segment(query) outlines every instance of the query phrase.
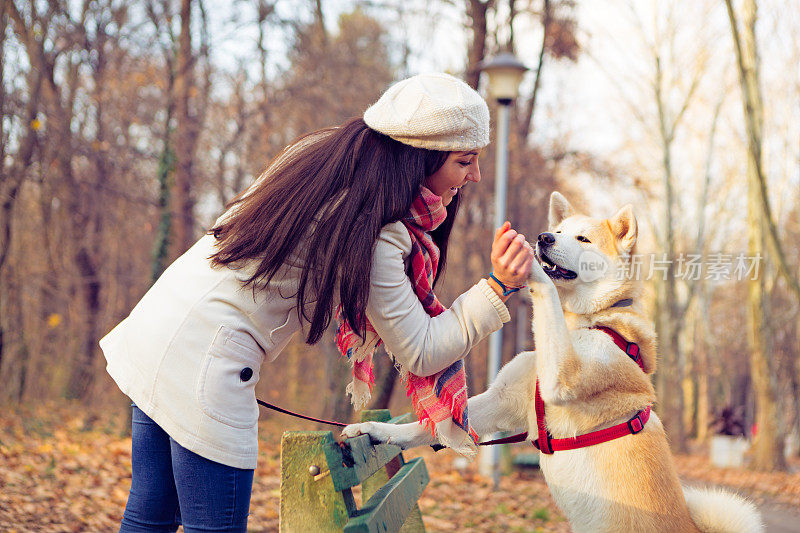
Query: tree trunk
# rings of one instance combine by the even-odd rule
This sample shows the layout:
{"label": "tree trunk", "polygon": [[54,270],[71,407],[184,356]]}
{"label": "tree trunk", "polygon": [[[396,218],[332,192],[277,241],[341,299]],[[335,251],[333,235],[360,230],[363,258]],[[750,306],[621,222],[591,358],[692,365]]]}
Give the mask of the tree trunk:
{"label": "tree trunk", "polygon": [[80,329],[80,348],[76,366],[72,368],[67,394],[82,399],[90,387],[92,377],[91,366],[95,351],[95,333],[99,307],[99,286],[96,264],[91,256],[92,246],[87,240],[85,233],[97,232],[99,222],[94,214],[99,207],[96,201],[88,195],[86,184],[77,180],[72,166],[75,150],[74,134],[71,128],[78,81],[78,61],[69,61],[66,75],[68,92],[62,91],[57,84],[54,73],[57,53],[46,51],[43,40],[35,31],[25,26],[25,21],[12,1],[5,4],[15,27],[15,31],[24,44],[32,70],[41,73],[41,100],[47,102],[51,111],[48,117],[48,136],[55,147],[54,159],[51,163],[52,175],[57,177],[58,185],[63,184],[65,189],[66,208],[72,218],[67,236],[70,246],[74,246],[74,254],[67,250],[77,271],[78,277],[74,291],[87,306],[84,327]]}
{"label": "tree trunk", "polygon": [[663,282],[657,278],[654,283],[656,296],[653,305],[653,320],[657,339],[659,339],[659,344],[658,348],[659,358],[653,378],[656,392],[656,409],[661,412],[665,403],[665,380],[663,356],[663,345],[660,340],[664,335],[664,330],[663,323],[664,319],[663,304],[664,299],[663,292]]}
{"label": "tree trunk", "polygon": [[[104,94],[103,95],[106,56],[105,51],[105,28],[98,23],[93,47],[96,54],[94,69],[95,135],[92,156],[95,173],[93,182],[86,183],[83,191],[72,193],[83,198],[86,223],[77,233],[73,239],[78,246],[75,262],[79,275],[79,292],[83,300],[83,338],[77,360],[70,378],[68,396],[84,400],[90,397],[95,376],[95,361],[98,349],[98,333],[101,308],[100,295],[102,288],[100,273],[102,242],[101,238],[102,224],[100,211],[102,203],[98,197],[98,185],[107,183],[109,174],[106,161],[107,142],[106,137]],[[76,198],[76,205],[81,201]]]}
{"label": "tree trunk", "polygon": [[[771,338],[768,325],[764,319],[765,307],[769,303],[763,298],[764,281],[762,275],[748,281],[748,296],[747,313],[748,345],[750,356],[750,364],[756,409],[755,418],[757,430],[753,444],[753,468],[766,471],[785,470],[786,467],[782,452],[782,437],[779,431],[777,419],[777,399],[775,379],[768,356],[771,352]],[[751,257],[763,254],[763,231],[757,188],[753,175],[753,161],[748,160],[748,250]]]}
{"label": "tree trunk", "polygon": [[[325,367],[328,380],[327,387],[328,391],[323,412],[333,420],[345,422],[351,420],[353,412],[350,396],[345,391],[347,384],[352,380],[352,368],[346,358],[340,354],[334,341],[336,328],[332,325],[318,344],[321,353],[325,360]],[[380,358],[381,354],[376,352],[375,356]]]}
{"label": "tree trunk", "polygon": [[159,192],[157,201],[158,205],[159,221],[153,252],[153,262],[151,278],[151,283],[155,283],[166,268],[169,255],[170,238],[173,219],[170,207],[171,191],[173,184],[175,161],[175,153],[172,146],[172,136],[171,123],[174,106],[173,92],[174,78],[174,73],[171,62],[168,64],[167,111],[164,126],[164,134],[162,151],[159,159],[158,174]]}
{"label": "tree trunk", "polygon": [[697,370],[696,374],[697,382],[697,432],[696,436],[699,441],[703,442],[707,440],[709,427],[711,423],[709,396],[709,360],[711,333],[707,318],[710,316],[709,303],[707,292],[707,286],[704,280],[699,280],[698,310],[698,329],[696,349],[697,359]]}
{"label": "tree trunk", "polygon": [[301,397],[300,390],[301,392],[300,382],[302,378],[303,348],[306,345],[296,340],[285,349],[286,353],[286,376],[287,382],[285,395],[281,395],[289,405],[297,405]]}
{"label": "tree trunk", "polygon": [[[708,438],[708,431],[712,422],[709,385],[710,359],[712,340],[712,332],[707,318],[710,314],[707,281],[701,278],[691,284],[688,290],[698,295],[697,307],[698,311],[695,315],[695,345],[694,356],[697,369],[695,373],[697,385],[696,396],[696,439],[704,443]],[[699,219],[695,249],[698,254],[704,254],[706,249],[706,224],[704,210],[708,200],[711,177],[711,170],[714,151],[714,142],[724,97],[722,95],[716,104],[708,139],[703,185],[701,194],[697,204]]]}
{"label": "tree trunk", "polygon": [[100,310],[100,296],[101,285],[99,281],[98,270],[92,257],[85,247],[81,247],[76,257],[76,261],[80,278],[81,290],[83,298],[84,324],[82,331],[83,339],[78,357],[73,368],[67,393],[68,397],[84,400],[89,399],[95,374],[94,367],[95,355],[97,351],[97,327]]}
{"label": "tree trunk", "polygon": [[[28,98],[24,110],[25,133],[13,158],[9,169],[6,165],[7,146],[4,142],[0,148],[0,169],[2,169],[3,179],[0,183],[0,194],[2,201],[0,208],[0,283],[10,248],[14,219],[14,209],[23,180],[31,164],[38,137],[37,128],[34,124],[40,109],[44,69],[32,68],[27,77]],[[27,33],[22,18],[13,4],[4,2],[0,8],[0,50],[3,49],[8,17],[14,14],[14,24],[19,40],[26,44],[28,56],[32,58],[39,57],[33,50],[34,43],[26,41],[24,37]],[[5,328],[6,318],[5,290],[0,290],[0,372],[2,371],[6,342]],[[3,128],[6,122],[0,123],[0,141],[6,138]],[[5,100],[0,103],[0,113],[5,114]],[[0,70],[4,70],[3,59],[0,57]],[[4,80],[0,72],[0,83]]]}
{"label": "tree trunk", "polygon": [[[755,31],[757,16],[756,0],[745,0],[743,4],[743,30],[740,38],[731,0],[726,0],[735,48],[740,69],[745,119],[748,133],[747,170],[748,200],[748,250],[751,257],[763,257],[765,237],[769,236],[773,249],[777,249],[776,259],[780,266],[783,261],[780,249],[772,239],[774,235],[769,209],[765,209],[766,194],[762,165],[762,153],[763,109],[758,83],[758,61]],[[771,338],[768,323],[765,318],[764,280],[762,267],[760,276],[748,281],[747,323],[751,373],[756,404],[756,422],[758,429],[753,445],[753,468],[760,470],[785,470],[786,466],[782,451],[782,438],[777,419],[777,387],[774,369],[770,368]]]}
{"label": "tree trunk", "polygon": [[[372,401],[370,409],[389,409],[391,400],[399,374],[393,363],[393,359],[386,353],[384,349],[380,348],[376,350],[375,359],[376,386],[373,390]],[[395,416],[401,413],[394,413]]]}
{"label": "tree trunk", "polygon": [[315,0],[315,23],[317,27],[317,35],[322,39],[322,46],[324,50],[327,47],[328,37],[326,29],[324,22],[324,13],[322,4],[322,0]]}
{"label": "tree trunk", "polygon": [[516,51],[514,33],[514,21],[517,14],[516,4],[516,0],[508,0],[508,6],[509,12],[507,24],[508,26],[508,37],[507,42],[505,46],[506,51],[513,53]]}
{"label": "tree trunk", "polygon": [[465,76],[465,80],[472,88],[477,90],[480,77],[480,72],[477,65],[484,59],[486,46],[487,26],[487,12],[495,0],[467,0],[467,13],[470,20],[470,28],[472,31],[472,39],[470,42],[468,52],[468,61]]}
{"label": "tree trunk", "polygon": [[658,110],[664,183],[664,207],[662,223],[665,233],[664,249],[667,261],[665,273],[659,283],[663,283],[663,304],[660,308],[662,313],[660,347],[660,353],[663,363],[661,367],[664,381],[665,393],[661,410],[667,435],[675,453],[683,453],[687,452],[683,416],[683,398],[682,389],[683,363],[680,345],[680,318],[677,314],[678,307],[674,272],[675,242],[673,226],[673,207],[674,199],[671,151],[675,124],[669,125],[662,88],[662,72],[660,56],[655,56],[656,73],[655,86],[655,97]]}
{"label": "tree trunk", "polygon": [[683,407],[682,422],[686,436],[689,437],[696,434],[697,396],[697,383],[696,378],[698,370],[695,359],[696,349],[696,339],[692,331],[691,335],[686,334],[685,343],[686,356],[681,378],[682,382]]}
{"label": "tree trunk", "polygon": [[[800,439],[800,310],[796,316],[797,321],[795,325],[795,344],[796,348],[795,363],[795,392],[794,397],[795,419],[795,425],[794,430],[796,438]],[[796,450],[800,455],[800,446]]]}
{"label": "tree trunk", "polygon": [[[14,400],[21,404],[23,400],[23,391],[25,390],[29,363],[27,339],[19,329],[8,329],[9,345],[11,346],[13,340],[13,349],[8,349],[6,366],[8,370],[5,375],[0,375],[3,379],[3,383],[7,383],[9,387],[3,387],[2,399]],[[9,285],[3,290],[5,304],[7,308],[8,321],[12,324],[21,324],[25,321],[22,316],[23,310],[20,300],[20,283],[14,283],[22,277],[12,265],[8,269]]]}
{"label": "tree trunk", "polygon": [[777,225],[773,216],[769,200],[765,173],[763,169],[762,150],[763,109],[758,70],[758,55],[756,45],[755,25],[757,17],[757,9],[756,0],[746,0],[743,7],[744,13],[744,31],[741,37],[731,0],[725,0],[730,23],[739,73],[746,130],[750,155],[755,162],[753,172],[758,187],[757,196],[763,217],[762,222],[765,227],[766,242],[781,275],[800,303],[800,282],[790,270],[777,233]]}
{"label": "tree trunk", "polygon": [[545,60],[546,46],[551,17],[551,5],[550,0],[544,0],[542,19],[542,39],[538,59],[538,63],[535,76],[534,84],[531,95],[524,109],[523,115],[519,125],[519,131],[520,143],[524,146],[531,131],[536,102],[541,82],[541,76]]}
{"label": "tree trunk", "polygon": [[196,146],[197,126],[190,104],[196,89],[194,78],[194,60],[191,36],[191,0],[181,0],[180,16],[181,22],[176,64],[177,69],[175,81],[177,129],[176,134],[176,165],[173,201],[174,218],[172,228],[172,257],[178,257],[194,243],[194,186],[193,163]]}

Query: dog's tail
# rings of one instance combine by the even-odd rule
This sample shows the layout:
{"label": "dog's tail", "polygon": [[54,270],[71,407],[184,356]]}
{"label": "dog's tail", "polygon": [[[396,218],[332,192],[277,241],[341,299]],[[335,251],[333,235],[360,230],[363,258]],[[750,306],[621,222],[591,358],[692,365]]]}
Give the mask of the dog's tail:
{"label": "dog's tail", "polygon": [[707,489],[684,487],[684,494],[691,517],[699,529],[705,533],[756,533],[764,531],[761,514],[751,502],[733,493],[720,489],[711,488]]}

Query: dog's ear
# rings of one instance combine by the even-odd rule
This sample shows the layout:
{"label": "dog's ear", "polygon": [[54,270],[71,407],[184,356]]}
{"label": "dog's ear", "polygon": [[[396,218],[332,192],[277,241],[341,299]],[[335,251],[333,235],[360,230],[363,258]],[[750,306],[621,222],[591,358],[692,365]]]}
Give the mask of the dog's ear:
{"label": "dog's ear", "polygon": [[619,243],[620,247],[626,252],[631,252],[636,242],[638,234],[638,227],[632,204],[627,204],[618,211],[613,217],[609,219],[609,224],[615,238]]}
{"label": "dog's ear", "polygon": [[562,221],[575,213],[575,210],[565,197],[557,191],[551,193],[549,206],[548,225],[549,229],[553,229]]}

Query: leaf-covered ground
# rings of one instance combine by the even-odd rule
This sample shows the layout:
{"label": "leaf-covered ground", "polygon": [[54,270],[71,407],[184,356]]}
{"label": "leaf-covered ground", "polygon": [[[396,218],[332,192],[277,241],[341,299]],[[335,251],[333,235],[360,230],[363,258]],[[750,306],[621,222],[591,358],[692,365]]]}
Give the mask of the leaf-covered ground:
{"label": "leaf-covered ground", "polygon": [[[0,411],[0,531],[112,531],[118,528],[130,484],[130,439],[123,434],[121,417],[89,414],[78,407],[50,406]],[[454,465],[455,455],[447,451],[436,453],[427,449],[406,453],[407,457],[423,455],[432,480],[419,501],[428,531],[465,531],[484,532],[507,531],[569,531],[569,527],[554,503],[539,471],[518,471],[503,477],[496,492],[490,481],[478,475],[476,462],[457,469]],[[702,454],[677,457],[679,471],[684,479],[699,483],[728,485],[757,500],[777,502],[800,511],[800,474],[794,462],[794,473],[761,473],[744,470],[711,468]],[[261,451],[253,489],[249,527],[251,531],[277,531],[280,475],[279,446],[281,431],[285,429],[316,429],[303,422],[274,417],[260,423]],[[523,447],[514,450],[531,451]]]}

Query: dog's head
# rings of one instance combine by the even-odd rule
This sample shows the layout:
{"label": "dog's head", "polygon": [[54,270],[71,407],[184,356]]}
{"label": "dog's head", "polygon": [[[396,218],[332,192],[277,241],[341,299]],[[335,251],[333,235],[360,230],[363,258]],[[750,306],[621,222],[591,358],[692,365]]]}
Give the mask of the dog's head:
{"label": "dog's head", "polygon": [[564,196],[556,191],[551,194],[548,218],[548,230],[538,236],[536,244],[536,257],[546,274],[552,279],[558,290],[565,308],[577,313],[591,313],[610,306],[621,299],[631,297],[634,288],[629,277],[625,275],[625,269],[635,251],[638,232],[636,219],[631,204],[626,205],[609,219],[598,219],[578,214]]}

